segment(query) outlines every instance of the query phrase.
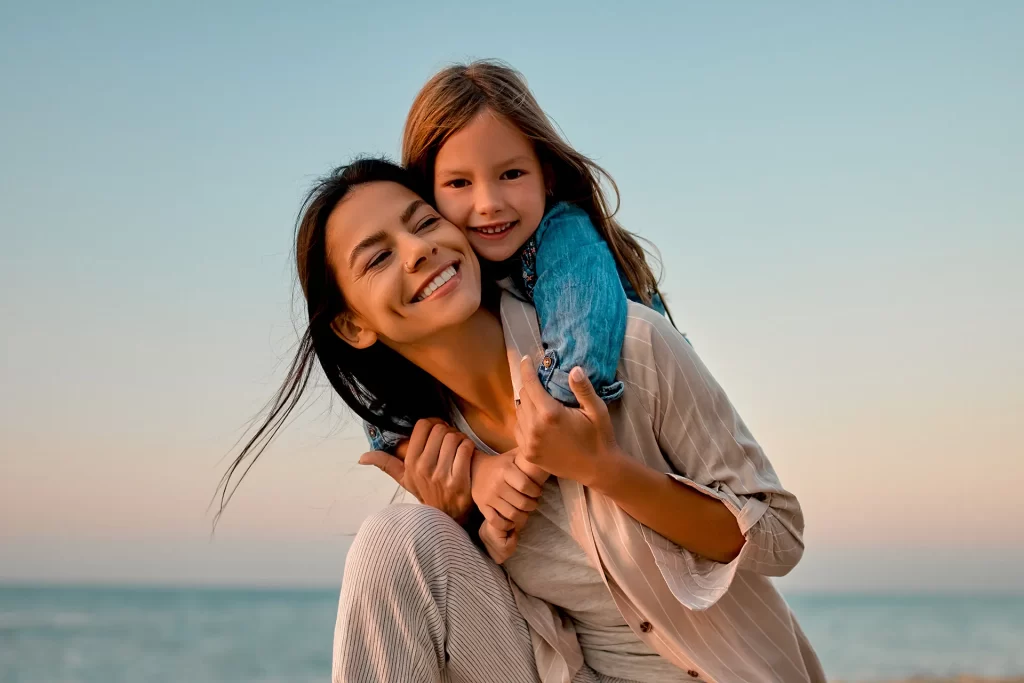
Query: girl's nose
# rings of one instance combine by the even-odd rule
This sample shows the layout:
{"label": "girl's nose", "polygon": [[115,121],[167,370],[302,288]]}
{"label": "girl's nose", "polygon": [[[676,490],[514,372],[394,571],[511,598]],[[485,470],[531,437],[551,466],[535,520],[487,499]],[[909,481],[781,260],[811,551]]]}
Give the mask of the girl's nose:
{"label": "girl's nose", "polygon": [[476,186],[476,192],[474,197],[475,209],[479,215],[486,216],[495,214],[504,208],[504,203],[499,189],[492,183],[478,183]]}

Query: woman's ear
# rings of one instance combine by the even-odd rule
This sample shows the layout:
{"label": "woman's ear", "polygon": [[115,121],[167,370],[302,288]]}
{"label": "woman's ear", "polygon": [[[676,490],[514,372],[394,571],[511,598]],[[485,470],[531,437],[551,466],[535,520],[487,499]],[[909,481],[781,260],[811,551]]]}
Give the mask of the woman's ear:
{"label": "woman's ear", "polygon": [[355,348],[364,349],[373,345],[377,340],[377,334],[363,325],[362,318],[350,311],[346,311],[335,317],[331,324],[332,329],[338,337]]}

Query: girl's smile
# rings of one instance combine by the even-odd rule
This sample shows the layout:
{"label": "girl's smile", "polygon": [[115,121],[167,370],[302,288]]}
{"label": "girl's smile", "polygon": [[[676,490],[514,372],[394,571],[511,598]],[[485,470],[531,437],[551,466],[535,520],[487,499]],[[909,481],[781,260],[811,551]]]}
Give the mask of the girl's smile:
{"label": "girl's smile", "polygon": [[480,111],[469,124],[449,137],[438,152],[435,169],[435,196],[438,209],[446,218],[465,231],[472,246],[482,259],[498,262],[512,257],[537,230],[545,213],[547,195],[544,172],[532,142],[517,128],[506,119],[485,108]]}

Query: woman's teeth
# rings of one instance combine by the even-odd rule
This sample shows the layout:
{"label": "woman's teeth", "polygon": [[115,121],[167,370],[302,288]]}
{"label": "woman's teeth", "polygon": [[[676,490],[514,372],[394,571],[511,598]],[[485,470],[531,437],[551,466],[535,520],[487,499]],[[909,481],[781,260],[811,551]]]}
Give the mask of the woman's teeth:
{"label": "woman's teeth", "polygon": [[414,301],[418,302],[423,300],[430,296],[433,292],[451,279],[456,273],[456,267],[453,265],[447,268],[436,277],[415,297]]}
{"label": "woman's teeth", "polygon": [[476,231],[486,234],[495,234],[503,232],[514,226],[515,220],[501,225],[475,228]]}

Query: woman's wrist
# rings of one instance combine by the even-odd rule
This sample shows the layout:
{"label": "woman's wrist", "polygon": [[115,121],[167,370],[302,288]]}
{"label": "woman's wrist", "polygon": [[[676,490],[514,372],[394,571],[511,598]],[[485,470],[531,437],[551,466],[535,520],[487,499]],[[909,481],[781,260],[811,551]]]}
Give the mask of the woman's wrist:
{"label": "woman's wrist", "polygon": [[618,487],[622,485],[630,473],[630,465],[637,462],[621,450],[617,444],[613,444],[610,448],[603,452],[594,454],[593,466],[577,480],[583,485],[611,496]]}

